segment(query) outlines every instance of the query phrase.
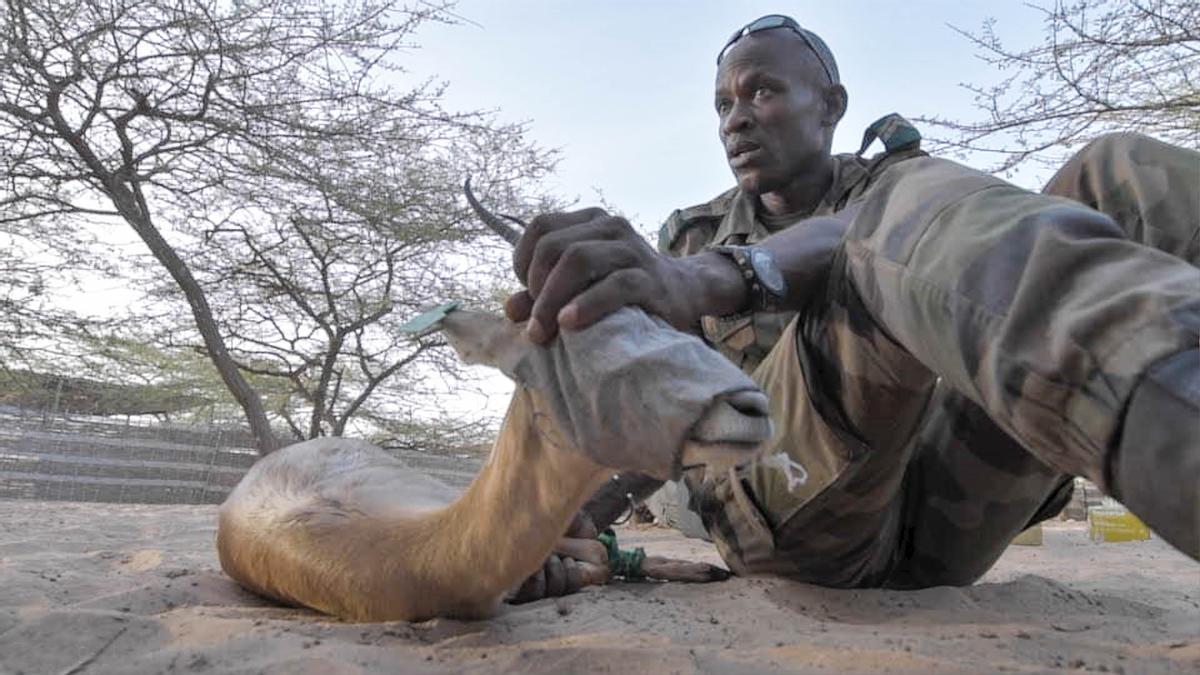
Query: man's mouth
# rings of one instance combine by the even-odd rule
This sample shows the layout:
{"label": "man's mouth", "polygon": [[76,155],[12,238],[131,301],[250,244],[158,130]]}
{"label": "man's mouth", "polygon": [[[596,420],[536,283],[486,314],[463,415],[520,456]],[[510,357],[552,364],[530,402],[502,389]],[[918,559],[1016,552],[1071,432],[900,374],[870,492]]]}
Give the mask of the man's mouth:
{"label": "man's mouth", "polygon": [[747,141],[740,141],[732,146],[727,153],[730,165],[735,168],[739,167],[753,160],[759,154],[760,146],[755,143]]}

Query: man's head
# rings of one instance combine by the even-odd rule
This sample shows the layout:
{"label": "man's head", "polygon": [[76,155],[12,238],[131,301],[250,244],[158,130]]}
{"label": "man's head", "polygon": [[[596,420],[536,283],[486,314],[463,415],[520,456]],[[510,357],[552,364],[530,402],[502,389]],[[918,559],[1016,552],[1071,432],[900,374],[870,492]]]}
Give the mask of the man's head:
{"label": "man's head", "polygon": [[830,150],[834,128],[846,110],[846,92],[838,81],[837,66],[822,40],[785,17],[765,17],[749,24],[732,38],[719,57],[714,100],[720,121],[719,134],[736,179],[743,190],[758,195],[785,191],[797,185],[824,187],[831,174]]}

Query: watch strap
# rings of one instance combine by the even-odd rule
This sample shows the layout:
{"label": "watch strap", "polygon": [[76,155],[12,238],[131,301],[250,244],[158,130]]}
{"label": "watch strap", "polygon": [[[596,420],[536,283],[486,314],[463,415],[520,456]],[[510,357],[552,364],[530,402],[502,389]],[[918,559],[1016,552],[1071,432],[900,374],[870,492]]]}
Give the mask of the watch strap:
{"label": "watch strap", "polygon": [[745,308],[730,317],[741,316],[760,311],[773,311],[778,303],[774,295],[763,285],[754,267],[751,252],[751,246],[739,245],[712,245],[706,249],[726,256],[736,264],[747,285],[749,302]]}

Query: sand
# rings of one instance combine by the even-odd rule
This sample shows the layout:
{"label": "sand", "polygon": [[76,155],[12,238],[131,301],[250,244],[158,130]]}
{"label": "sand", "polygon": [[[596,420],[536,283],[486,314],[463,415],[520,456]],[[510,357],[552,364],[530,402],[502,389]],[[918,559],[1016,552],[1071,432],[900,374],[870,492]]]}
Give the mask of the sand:
{"label": "sand", "polygon": [[[777,579],[737,579],[709,585],[618,583],[565,598],[503,608],[493,620],[477,622],[437,620],[422,623],[346,624],[309,611],[277,607],[243,591],[221,573],[214,552],[215,507],[122,505],[0,500],[0,673],[490,673],[696,673],[852,672],[857,673],[1045,672],[1055,670],[1130,673],[1200,673],[1200,566],[1159,540],[1118,544],[1093,544],[1081,523],[1050,523],[1042,547],[1012,547],[983,581],[969,588],[936,588],[915,592],[831,590]],[[653,553],[720,562],[711,546],[665,529],[622,529],[622,545],[641,544]]]}

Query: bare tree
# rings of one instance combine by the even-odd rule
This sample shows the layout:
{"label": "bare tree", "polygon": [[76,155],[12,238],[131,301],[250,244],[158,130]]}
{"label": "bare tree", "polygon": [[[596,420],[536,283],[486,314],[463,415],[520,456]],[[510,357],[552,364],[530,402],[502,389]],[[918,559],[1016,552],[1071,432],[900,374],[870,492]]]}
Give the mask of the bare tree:
{"label": "bare tree", "polygon": [[[408,8],[393,0],[326,4],[270,0],[4,0],[0,31],[0,170],[6,183],[0,198],[6,224],[38,222],[46,245],[55,246],[83,230],[85,221],[122,223],[132,228],[184,298],[205,351],[246,416],[259,448],[267,452],[278,445],[264,402],[245,376],[262,365],[250,357],[262,350],[273,375],[291,376],[310,370],[268,354],[293,329],[317,326],[329,340],[324,359],[346,355],[335,343],[355,340],[359,328],[389,312],[392,305],[381,290],[368,302],[354,291],[317,288],[323,307],[306,294],[289,297],[302,313],[296,318],[273,313],[279,305],[241,303],[238,318],[222,318],[209,297],[230,279],[274,280],[279,295],[289,293],[279,276],[311,274],[312,266],[269,267],[306,249],[318,266],[333,260],[329,241],[316,241],[353,210],[349,200],[365,192],[340,189],[332,178],[366,164],[379,173],[373,215],[356,224],[382,233],[415,223],[414,218],[386,218],[404,209],[411,192],[379,187],[403,165],[422,167],[441,186],[455,166],[513,178],[546,168],[545,156],[523,143],[521,127],[497,125],[480,113],[449,113],[437,105],[443,88],[428,81],[399,89],[405,75],[397,63],[421,23],[451,20],[444,3],[421,3]],[[292,426],[306,434],[341,428],[325,405],[337,374],[328,367],[316,369],[327,382],[303,388],[318,422]],[[396,266],[410,246],[364,241],[361,246],[382,245]],[[216,249],[199,277],[188,260],[210,246]],[[305,195],[316,193],[288,213],[280,209],[281,196]],[[244,264],[237,274],[211,265],[219,254]],[[250,319],[280,327],[271,338],[246,327]],[[528,170],[496,155],[508,151],[509,157],[534,163]],[[377,386],[390,364],[365,376]],[[444,206],[451,204],[450,192],[433,190]],[[408,175],[406,186],[421,185],[421,175]],[[295,278],[291,283],[320,284],[320,279]],[[454,153],[471,147],[479,151],[461,158]],[[362,261],[346,255],[342,267]],[[380,270],[362,271],[377,282]],[[311,246],[300,233],[314,234]]]}
{"label": "bare tree", "polygon": [[13,367],[13,361],[22,361],[32,337],[44,335],[48,327],[57,323],[57,319],[49,317],[46,296],[46,278],[60,272],[60,266],[53,263],[38,263],[24,255],[17,238],[12,236],[4,236],[0,241],[0,276],[4,281],[0,288],[0,367]]}
{"label": "bare tree", "polygon": [[23,223],[0,224],[0,370],[29,370],[61,363],[63,355],[72,351],[72,335],[98,329],[109,321],[81,316],[63,303],[79,286],[78,272],[85,267],[104,270],[107,266],[102,263],[98,265],[88,258],[88,249],[95,242],[84,233],[79,233],[81,237],[59,243],[54,252],[47,251],[37,240],[42,234],[32,227],[23,227]]}
{"label": "bare tree", "polygon": [[[386,167],[360,154],[355,170],[329,173],[316,169],[307,189],[288,193],[260,193],[245,189],[205,237],[205,245],[188,256],[205,279],[214,305],[220,308],[221,331],[239,346],[231,351],[243,372],[284,382],[288,396],[277,398],[271,410],[286,422],[296,439],[341,434],[372,396],[397,392],[377,390],[402,370],[420,362],[428,367],[440,364],[432,350],[441,340],[412,341],[394,328],[428,304],[431,296],[488,302],[479,292],[489,286],[488,278],[468,274],[474,260],[469,242],[472,227],[465,213],[453,206],[457,186],[443,183],[420,162],[409,162],[389,174]],[[481,284],[464,283],[469,275]],[[419,394],[407,385],[404,394]]]}
{"label": "bare tree", "polygon": [[995,85],[963,85],[972,92],[983,117],[975,122],[926,116],[920,120],[947,132],[933,139],[935,148],[963,154],[980,153],[998,158],[992,168],[1004,172],[1030,159],[1057,167],[1070,149],[1105,131],[1140,131],[1183,146],[1200,147],[1200,4],[1192,0],[1076,0],[1033,7],[1044,15],[1045,37],[1041,45],[1015,49],[1002,44],[995,20],[988,20],[978,33],[954,28],[978,47],[982,59],[1008,75]]}

